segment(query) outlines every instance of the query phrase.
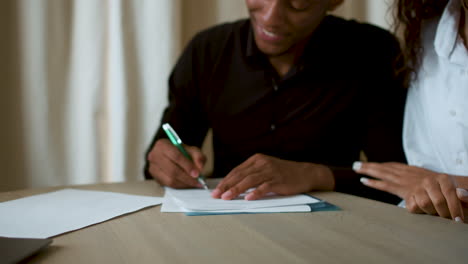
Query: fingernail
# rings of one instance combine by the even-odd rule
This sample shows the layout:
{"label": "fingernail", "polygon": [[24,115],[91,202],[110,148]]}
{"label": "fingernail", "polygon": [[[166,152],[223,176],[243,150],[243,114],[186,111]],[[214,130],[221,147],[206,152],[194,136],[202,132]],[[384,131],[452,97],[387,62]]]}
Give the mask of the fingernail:
{"label": "fingernail", "polygon": [[254,194],[250,193],[246,195],[244,199],[247,200],[252,200],[253,196],[253,195]]}
{"label": "fingernail", "polygon": [[364,177],[361,177],[360,180],[361,183],[366,184],[368,183],[369,179]]}
{"label": "fingernail", "polygon": [[463,222],[462,221],[461,217],[457,216],[456,218],[455,216],[455,221],[459,223]]}
{"label": "fingernail", "polygon": [[224,200],[228,200],[230,199],[232,195],[232,190],[231,192],[230,190],[222,194],[221,198]]}
{"label": "fingernail", "polygon": [[458,196],[464,197],[468,197],[468,191],[466,189],[460,188],[458,188],[456,189]]}
{"label": "fingernail", "polygon": [[214,189],[216,190],[213,190],[211,194],[213,198],[214,196],[215,198],[220,196],[221,192],[219,189]]}
{"label": "fingernail", "polygon": [[360,170],[362,166],[362,162],[358,161],[355,161],[352,166],[353,170],[356,171]]}
{"label": "fingernail", "polygon": [[190,176],[194,178],[197,178],[199,174],[196,170],[192,170],[190,173]]}

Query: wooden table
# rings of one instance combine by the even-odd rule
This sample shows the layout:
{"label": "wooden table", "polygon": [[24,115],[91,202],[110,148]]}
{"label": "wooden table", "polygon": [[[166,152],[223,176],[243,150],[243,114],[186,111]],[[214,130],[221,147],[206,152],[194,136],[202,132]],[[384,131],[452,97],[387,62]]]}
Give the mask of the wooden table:
{"label": "wooden table", "polygon": [[[55,237],[52,245],[27,261],[37,263],[236,263],[374,263],[468,263],[468,225],[458,223],[438,217],[411,214],[398,207],[366,199],[333,192],[312,194],[342,208],[342,211],[305,213],[294,213],[206,216],[186,216],[181,213],[160,213],[160,206],[153,207],[86,228]],[[110,191],[142,195],[163,196],[163,189],[153,181],[142,182],[77,186],[71,187],[82,189]],[[60,188],[46,188],[0,193],[0,202],[58,189]]]}

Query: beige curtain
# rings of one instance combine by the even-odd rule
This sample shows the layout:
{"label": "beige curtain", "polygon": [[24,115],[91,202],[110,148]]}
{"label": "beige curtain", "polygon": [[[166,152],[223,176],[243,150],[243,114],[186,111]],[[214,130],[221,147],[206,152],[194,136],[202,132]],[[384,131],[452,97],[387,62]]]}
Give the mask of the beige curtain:
{"label": "beige curtain", "polygon": [[[143,154],[157,126],[166,102],[167,78],[174,63],[187,41],[198,31],[214,24],[246,17],[247,13],[243,0],[1,0],[0,5],[0,96],[0,108],[2,127],[0,131],[0,191],[34,187],[135,180],[142,179]],[[337,13],[348,18],[356,18],[388,27],[385,17],[387,6],[385,1],[346,0]]]}
{"label": "beige curtain", "polygon": [[0,190],[34,187],[141,179],[144,150],[158,124],[166,99],[166,79],[180,49],[180,5],[178,1],[130,0],[1,0],[0,4],[2,35],[3,40],[0,49],[2,60],[0,84],[1,88],[2,107],[1,152],[2,168],[0,182]]}

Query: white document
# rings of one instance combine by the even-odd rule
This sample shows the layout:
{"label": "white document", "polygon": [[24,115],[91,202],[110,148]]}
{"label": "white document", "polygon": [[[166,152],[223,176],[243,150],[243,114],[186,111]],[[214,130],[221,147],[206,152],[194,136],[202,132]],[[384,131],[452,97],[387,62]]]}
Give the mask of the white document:
{"label": "white document", "polygon": [[136,211],[147,207],[157,205],[162,203],[162,197],[153,197],[123,194],[119,193],[70,189],[63,190],[37,195],[0,203],[0,236],[23,238],[48,238],[56,235],[75,230],[111,219],[121,215]]}
{"label": "white document", "polygon": [[231,210],[236,210],[244,212],[250,209],[258,209],[271,210],[275,207],[294,206],[303,205],[321,202],[321,201],[310,196],[306,195],[296,195],[288,196],[270,195],[259,200],[248,201],[244,199],[245,194],[233,200],[229,200],[215,199],[211,197],[211,191],[199,189],[183,189],[179,190],[165,187],[165,203],[171,199],[179,206],[190,211],[208,211]]}
{"label": "white document", "polygon": [[[219,214],[225,214],[248,213],[276,213],[299,212],[310,212],[311,210],[310,206],[306,205],[295,205],[291,206],[271,207],[262,208],[258,208],[238,210],[226,210],[206,211],[204,212],[209,212]],[[161,212],[182,212],[186,213],[195,212],[201,212],[199,211],[195,211],[184,208],[180,206],[175,202],[173,197],[167,194],[164,198],[162,207],[161,208]]]}

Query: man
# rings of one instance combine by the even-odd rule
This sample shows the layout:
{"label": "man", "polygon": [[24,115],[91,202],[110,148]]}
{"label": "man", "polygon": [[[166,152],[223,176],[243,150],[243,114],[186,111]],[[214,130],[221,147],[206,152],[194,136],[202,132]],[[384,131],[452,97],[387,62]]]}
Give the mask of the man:
{"label": "man", "polygon": [[353,161],[358,158],[362,149],[371,161],[404,161],[400,139],[404,94],[401,83],[395,77],[391,66],[399,52],[398,44],[391,34],[372,26],[343,20],[326,14],[341,4],[343,0],[245,0],[251,19],[214,27],[198,34],[188,46],[172,72],[169,82],[169,104],[161,121],[170,123],[184,141],[193,162],[186,158],[166,138],[161,128],[157,133],[148,151],[145,175],[165,185],[176,188],[200,187],[196,179],[203,167],[205,158],[199,149],[209,127],[213,130],[214,166],[213,177],[225,177],[212,193],[213,198],[232,199],[250,188],[257,188],[245,197],[249,200],[257,199],[270,192],[286,195],[316,190],[336,190],[395,203],[399,198],[362,186],[351,168]]}

